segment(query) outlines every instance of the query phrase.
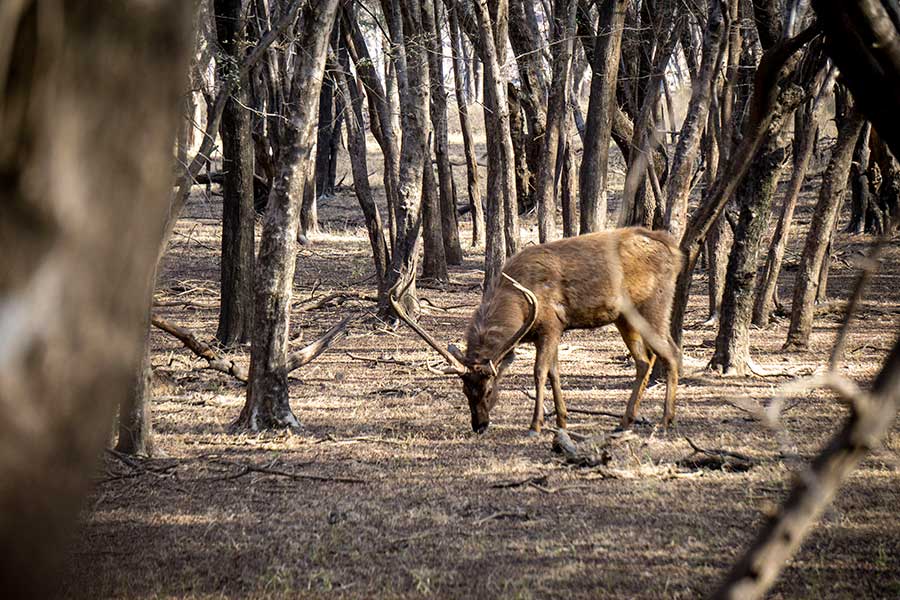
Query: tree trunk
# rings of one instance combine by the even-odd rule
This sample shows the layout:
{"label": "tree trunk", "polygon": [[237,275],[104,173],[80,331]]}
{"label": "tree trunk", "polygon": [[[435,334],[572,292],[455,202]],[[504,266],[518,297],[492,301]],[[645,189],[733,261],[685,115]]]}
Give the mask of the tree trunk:
{"label": "tree trunk", "polygon": [[506,82],[501,70],[495,37],[505,41],[505,0],[500,0],[498,8],[497,31],[494,30],[485,0],[475,0],[474,6],[483,54],[485,97],[485,116],[488,152],[487,227],[487,239],[485,257],[485,289],[500,274],[505,257],[518,249],[518,226],[514,166],[514,154],[511,141],[509,108],[506,96]]}
{"label": "tree trunk", "polygon": [[459,228],[457,218],[456,198],[452,178],[452,173],[449,156],[447,101],[444,83],[443,56],[440,32],[439,4],[435,4],[434,19],[424,23],[429,47],[428,57],[431,86],[431,103],[430,108],[434,137],[434,152],[437,165],[441,231],[443,238],[444,270],[446,275],[446,264],[462,265],[463,255],[459,239]]}
{"label": "tree trunk", "polygon": [[334,109],[334,82],[331,74],[326,74],[321,86],[319,98],[319,111],[314,171],[315,175],[314,190],[315,197],[328,196],[333,194],[333,181],[330,176],[332,164],[335,160],[333,153],[332,141],[335,125],[336,113]]}
{"label": "tree trunk", "polygon": [[221,344],[228,346],[248,341],[252,330],[253,296],[252,288],[255,253],[254,230],[256,212],[254,206],[254,146],[251,136],[250,111],[245,107],[250,104],[249,78],[238,75],[236,67],[243,54],[238,42],[245,31],[245,22],[241,8],[241,0],[214,0],[217,39],[227,57],[219,61],[217,74],[220,82],[228,78],[240,78],[238,86],[226,104],[220,127],[222,143],[224,179],[223,186],[223,209],[219,319],[216,337]]}
{"label": "tree trunk", "polygon": [[434,172],[429,156],[425,161],[423,169],[422,202],[423,259],[421,279],[435,281],[448,281],[447,261],[444,250],[441,215],[441,210]]}
{"label": "tree trunk", "polygon": [[850,181],[851,199],[851,218],[846,231],[852,234],[861,234],[865,232],[868,211],[873,201],[871,190],[872,186],[869,177],[869,167],[870,158],[869,143],[871,125],[867,122],[864,126],[856,145],[851,163]]}
{"label": "tree trunk", "polygon": [[255,431],[273,428],[298,428],[299,424],[289,405],[287,374],[287,352],[289,317],[296,260],[296,233],[299,223],[299,204],[292,192],[303,188],[308,172],[317,120],[318,98],[323,76],[326,51],[336,12],[338,0],[321,0],[315,7],[307,6],[303,11],[299,35],[304,52],[297,55],[292,84],[292,98],[287,117],[289,122],[284,131],[278,169],[263,225],[255,282],[255,315],[251,351],[251,360],[246,402],[234,428]]}
{"label": "tree trunk", "polygon": [[[461,132],[463,140],[466,163],[467,189],[472,218],[472,242],[473,248],[483,246],[485,242],[484,225],[484,214],[478,176],[478,168],[471,128],[468,117],[467,100],[470,96],[465,90],[462,84],[462,72],[464,66],[459,58],[453,61],[454,77],[454,84]],[[457,11],[455,3],[449,12],[451,42],[454,54],[459,52],[458,56],[464,56],[462,52],[465,45],[460,35]],[[471,78],[466,77],[467,86],[471,82]]]}
{"label": "tree trunk", "polygon": [[350,73],[349,57],[346,48],[342,47],[339,52],[340,69],[335,69],[337,86],[339,97],[339,104],[345,112],[345,122],[347,130],[348,151],[351,163],[355,193],[364,216],[373,254],[373,259],[380,301],[386,301],[389,257],[388,246],[384,236],[381,218],[369,185],[365,133],[362,109],[363,99],[355,84],[349,86],[346,73]]}
{"label": "tree trunk", "polygon": [[574,150],[572,149],[571,136],[567,134],[565,142],[561,178],[561,198],[563,225],[563,234],[566,238],[578,235],[578,218],[577,195],[577,172],[573,156]]}
{"label": "tree trunk", "polygon": [[525,214],[534,209],[532,189],[533,188],[532,173],[528,165],[527,152],[528,138],[526,132],[526,125],[523,113],[519,88],[511,82],[507,82],[507,99],[509,107],[511,137],[514,160],[515,184],[517,203],[516,208],[517,214]]}
{"label": "tree trunk", "polygon": [[722,52],[725,46],[722,42],[723,18],[719,1],[709,2],[709,12],[707,20],[707,28],[704,34],[700,71],[692,78],[692,91],[686,115],[680,132],[666,189],[667,195],[666,215],[665,219],[668,230],[679,240],[683,233],[687,215],[687,208],[692,174],[704,127],[707,123],[713,86],[713,79],[719,69]]}
{"label": "tree trunk", "polygon": [[[541,52],[543,45],[533,11],[533,5],[528,2],[510,2],[509,7],[509,41],[515,55],[521,84],[518,95],[519,103],[525,116],[528,134],[522,136],[522,145],[514,144],[516,151],[523,155],[520,164],[522,188],[516,193],[520,210],[529,211],[535,207],[534,188],[541,153],[544,147],[543,140],[545,133],[547,97],[547,83],[543,68]],[[522,132],[526,131],[523,125]]]}
{"label": "tree trunk", "polygon": [[814,312],[814,305],[817,292],[820,272],[838,215],[838,211],[845,193],[854,147],[862,129],[863,117],[859,110],[851,109],[839,129],[837,138],[828,167],[825,171],[819,197],[804,247],[794,289],[790,326],[785,349],[806,348],[811,334]]}
{"label": "tree trunk", "polygon": [[789,236],[794,211],[809,165],[813,149],[813,144],[825,104],[825,99],[830,95],[835,73],[833,69],[823,82],[816,97],[812,102],[804,117],[804,110],[796,113],[794,132],[795,138],[793,168],[778,223],[774,232],[770,248],[757,292],[752,323],[761,327],[767,325],[777,300],[777,284]]}
{"label": "tree trunk", "polygon": [[623,29],[627,3],[625,0],[612,0],[602,4],[597,32],[593,46],[593,71],[583,154],[579,176],[580,204],[581,217],[580,224],[581,233],[599,231],[606,228],[608,156],[613,113],[616,109],[616,91]]}
{"label": "tree trunk", "polygon": [[[396,225],[395,221],[399,172],[399,149],[394,127],[393,107],[391,103],[396,94],[389,57],[391,52],[386,49],[385,82],[383,86],[357,21],[354,6],[348,3],[341,8],[341,20],[344,45],[352,58],[356,71],[366,90],[370,119],[370,127],[384,157],[383,182],[386,194],[390,242],[390,248],[394,245],[396,238]],[[355,81],[352,88],[356,89]]]}
{"label": "tree trunk", "polygon": [[144,338],[142,356],[140,366],[136,371],[132,390],[120,405],[118,419],[118,434],[115,449],[119,452],[130,455],[152,456],[154,448],[152,433],[152,397],[151,393],[152,373],[150,345],[149,314],[148,310],[146,320],[146,334]]}
{"label": "tree trunk", "polygon": [[0,70],[0,169],[4,182],[0,189],[0,235],[3,332],[0,384],[0,547],[8,549],[0,566],[0,589],[9,598],[42,598],[58,593],[58,575],[77,514],[109,434],[116,404],[131,393],[146,334],[147,292],[171,200],[173,143],[179,99],[185,92],[189,54],[190,4],[175,1],[98,3],[70,2],[63,6],[26,1],[4,5],[0,14],[3,66]]}
{"label": "tree trunk", "polygon": [[772,201],[783,165],[785,151],[777,139],[781,127],[773,127],[738,192],[740,211],[726,273],[725,286],[720,307],[720,318],[715,351],[710,364],[711,368],[718,368],[727,374],[747,375],[750,358],[749,349],[749,329],[752,313],[759,253],[770,218]]}
{"label": "tree trunk", "polygon": [[695,265],[709,229],[718,217],[744,177],[773,120],[777,118],[783,118],[783,109],[778,99],[779,82],[786,71],[792,68],[795,53],[815,36],[816,28],[810,27],[793,37],[784,40],[764,53],[756,72],[748,116],[745,121],[744,134],[726,168],[719,176],[711,193],[690,217],[680,244],[685,260],[685,264],[677,279],[670,330],[674,341],[680,345],[682,337],[682,327]]}
{"label": "tree trunk", "polygon": [[555,0],[552,27],[553,34],[552,39],[553,71],[547,113],[547,124],[542,145],[542,149],[537,169],[537,182],[535,194],[538,212],[539,241],[543,243],[557,238],[555,190],[555,177],[560,139],[567,122],[567,100],[570,87],[569,78],[574,41],[577,0]]}
{"label": "tree trunk", "polygon": [[305,180],[301,183],[295,183],[297,193],[301,198],[299,225],[298,233],[307,239],[311,236],[319,233],[316,188],[316,174],[315,163],[311,161],[309,165]]}
{"label": "tree trunk", "polygon": [[[397,242],[392,259],[388,289],[406,290],[399,300],[410,314],[416,309],[415,288],[416,267],[419,236],[422,216],[421,211],[424,167],[430,164],[430,153],[427,146],[427,137],[429,129],[429,79],[423,23],[425,19],[433,19],[433,5],[430,0],[420,2],[405,2],[400,5],[404,34],[405,71],[401,76],[401,65],[397,63],[398,77],[400,94],[402,131],[398,195]],[[379,313],[385,317],[391,314],[390,304],[380,304]]]}

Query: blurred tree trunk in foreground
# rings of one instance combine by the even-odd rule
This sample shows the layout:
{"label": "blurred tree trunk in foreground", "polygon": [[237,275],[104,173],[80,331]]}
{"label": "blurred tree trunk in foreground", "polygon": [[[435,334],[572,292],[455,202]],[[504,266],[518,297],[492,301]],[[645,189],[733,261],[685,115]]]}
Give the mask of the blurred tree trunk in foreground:
{"label": "blurred tree trunk in foreground", "polygon": [[107,440],[115,407],[129,394],[140,363],[148,289],[171,199],[173,144],[180,97],[185,88],[189,49],[189,2],[67,2],[63,16],[55,6],[26,1],[5,3],[0,13],[0,153],[0,255],[5,263],[0,272],[0,548],[7,548],[0,570],[0,587],[8,597],[40,597],[48,594],[66,533],[87,490],[90,470]]}

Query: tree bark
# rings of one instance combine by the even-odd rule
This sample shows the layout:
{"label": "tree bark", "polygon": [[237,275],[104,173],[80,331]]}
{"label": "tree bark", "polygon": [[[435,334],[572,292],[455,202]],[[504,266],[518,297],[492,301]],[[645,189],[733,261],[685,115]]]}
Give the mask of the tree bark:
{"label": "tree bark", "polygon": [[149,286],[171,200],[173,144],[179,101],[185,90],[189,54],[190,5],[178,1],[97,3],[72,1],[63,6],[26,1],[6,4],[0,12],[0,131],[0,169],[4,183],[0,188],[0,246],[4,267],[0,272],[0,302],[2,314],[0,376],[0,546],[8,549],[0,566],[0,588],[7,597],[47,598],[57,591],[58,574],[75,519],[108,436],[117,403],[130,394],[141,360]]}
{"label": "tree bark", "polygon": [[256,212],[254,206],[254,145],[251,136],[250,112],[246,107],[250,104],[249,77],[238,73],[237,64],[244,54],[238,42],[245,31],[245,21],[240,0],[214,0],[217,39],[222,51],[217,67],[217,75],[221,83],[230,78],[238,78],[237,87],[226,104],[219,130],[222,139],[223,169],[225,173],[223,184],[223,212],[220,272],[220,309],[216,338],[222,345],[229,346],[248,341],[252,330],[253,298],[252,286],[255,257],[254,229]]}
{"label": "tree bark", "polygon": [[428,57],[431,86],[431,119],[434,135],[434,153],[437,165],[440,218],[443,248],[445,259],[444,272],[447,264],[462,265],[463,255],[459,239],[459,229],[457,217],[456,198],[452,178],[453,178],[449,156],[447,101],[444,83],[443,56],[440,32],[439,4],[435,4],[433,18],[424,23],[429,46]]}
{"label": "tree bark", "polygon": [[[399,7],[402,17],[405,61],[405,71],[401,76],[401,65],[397,63],[398,81],[403,81],[399,86],[401,108],[402,132],[398,195],[397,241],[392,257],[388,289],[406,290],[399,300],[410,315],[416,309],[415,282],[418,244],[422,216],[421,211],[424,168],[427,162],[430,169],[430,155],[427,145],[429,126],[429,77],[424,36],[423,19],[432,19],[433,5],[430,0],[404,3]],[[380,304],[379,311],[382,316],[391,315],[390,304]]]}
{"label": "tree bark", "polygon": [[553,34],[552,39],[553,71],[547,113],[547,122],[537,172],[536,198],[538,214],[539,242],[543,243],[555,239],[557,235],[556,221],[555,178],[560,140],[564,135],[568,113],[567,102],[570,86],[569,82],[574,41],[577,0],[555,0],[552,27]]}
{"label": "tree bark", "polygon": [[340,68],[335,70],[341,108],[346,109],[344,121],[347,129],[347,141],[355,192],[364,216],[372,250],[379,297],[379,301],[386,301],[389,257],[388,245],[384,235],[381,217],[369,184],[364,123],[362,109],[363,99],[354,81],[352,85],[348,84],[347,78],[350,71],[349,59],[347,49],[343,47],[339,50]]}
{"label": "tree bark", "polygon": [[296,233],[299,223],[299,205],[292,192],[302,187],[308,172],[317,120],[318,98],[322,83],[326,51],[338,4],[338,0],[321,0],[314,6],[308,5],[303,11],[299,37],[305,51],[297,56],[291,88],[291,102],[282,143],[278,169],[264,220],[255,280],[255,315],[251,351],[250,377],[245,405],[235,425],[235,429],[248,429],[252,431],[275,428],[297,428],[300,424],[289,406],[287,372],[287,352],[289,317],[296,258]]}
{"label": "tree bark", "polygon": [[785,197],[757,292],[753,316],[753,323],[761,327],[767,325],[777,300],[777,284],[788,239],[794,211],[812,155],[813,145],[825,105],[825,99],[829,96],[835,73],[833,69],[825,78],[804,119],[802,110],[796,113],[794,133],[795,139],[793,167],[791,177]]}
{"label": "tree bark", "polygon": [[485,95],[485,118],[488,150],[487,229],[487,239],[485,257],[485,285],[486,289],[500,273],[505,258],[516,251],[518,242],[518,226],[514,166],[514,155],[511,138],[509,109],[506,94],[505,78],[501,72],[499,55],[495,39],[505,40],[504,22],[505,2],[501,0],[498,7],[497,31],[492,24],[486,0],[475,0],[474,7],[483,55]]}
{"label": "tree bark", "polygon": [[[460,126],[463,141],[466,164],[467,189],[472,218],[472,242],[473,248],[483,246],[485,242],[484,225],[484,214],[478,176],[478,168],[471,128],[469,121],[467,101],[470,95],[463,86],[462,72],[465,66],[463,59],[464,42],[460,35],[457,11],[457,6],[455,5],[448,9],[451,41],[454,54],[459,53],[453,62],[454,76],[454,83]],[[472,78],[466,77],[466,85],[470,84]]]}
{"label": "tree bark", "polygon": [[852,109],[841,125],[828,167],[825,171],[819,197],[805,242],[794,290],[790,324],[785,349],[807,348],[812,328],[815,301],[820,273],[846,188],[853,151],[864,121],[862,115],[858,110]]}
{"label": "tree bark", "polygon": [[622,37],[627,2],[623,0],[612,0],[602,4],[597,32],[593,45],[592,80],[585,136],[584,150],[579,175],[580,207],[581,214],[580,229],[581,234],[603,230],[606,226],[608,161],[608,155],[613,113],[616,105],[616,93]]}
{"label": "tree bark", "polygon": [[714,76],[718,73],[723,50],[722,35],[724,21],[719,1],[710,1],[706,30],[704,34],[700,68],[698,73],[692,77],[692,91],[685,118],[681,128],[666,188],[666,222],[668,230],[678,239],[683,234],[687,216],[687,207],[692,175],[704,128],[708,120],[711,97],[714,90],[713,82]]}
{"label": "tree bark", "polygon": [[446,256],[444,250],[441,215],[441,210],[438,191],[433,168],[429,157],[427,157],[423,169],[422,198],[421,203],[422,217],[423,245],[422,270],[421,279],[435,281],[449,281]]}

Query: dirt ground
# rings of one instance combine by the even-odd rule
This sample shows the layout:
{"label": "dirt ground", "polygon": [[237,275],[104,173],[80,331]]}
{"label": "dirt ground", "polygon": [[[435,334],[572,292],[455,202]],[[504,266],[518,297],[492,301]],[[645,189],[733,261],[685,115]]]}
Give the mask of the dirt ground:
{"label": "dirt ground", "polygon": [[[678,428],[665,434],[659,430],[664,385],[650,389],[633,435],[618,440],[605,467],[574,467],[551,452],[552,432],[527,437],[531,408],[533,348],[520,349],[486,435],[472,434],[467,406],[457,379],[435,375],[425,367],[437,357],[410,331],[361,321],[326,354],[291,376],[291,403],[304,428],[301,434],[237,435],[226,433],[244,402],[245,387],[231,377],[207,369],[175,339],[153,330],[154,418],[160,457],[127,463],[108,455],[97,473],[97,486],[84,511],[60,590],[67,597],[188,598],[342,597],[347,598],[694,598],[709,592],[785,495],[794,470],[815,453],[847,415],[845,406],[821,390],[786,400],[781,429],[767,427],[753,416],[752,407],[766,407],[782,384],[824,365],[841,317],[826,305],[817,319],[810,351],[785,353],[786,319],[752,332],[753,356],[772,376],[728,379],[706,370],[717,328],[707,324],[706,274],[699,269],[685,325],[685,372],[678,392]],[[856,471],[780,579],[772,598],[900,598],[899,426],[886,443]],[[302,305],[338,291],[372,293],[374,287],[365,228],[350,187],[341,187],[336,197],[320,202],[323,233],[299,251],[292,329],[298,347],[348,313],[368,315],[373,304],[354,298],[303,312]],[[217,322],[221,198],[197,186],[164,259],[156,297],[158,313],[211,341]],[[569,430],[586,435],[612,431],[622,411],[635,374],[616,330],[567,333],[561,352],[562,383],[570,411]],[[894,240],[850,337],[845,372],[863,384],[873,378],[896,332],[900,310],[900,248]],[[461,342],[469,314],[479,301],[482,254],[465,239],[466,264],[451,268],[451,283],[438,287],[420,286],[424,323],[440,340]],[[839,235],[829,283],[830,298],[846,299],[855,277],[854,259],[864,253],[870,237]],[[798,255],[818,183],[807,185],[787,258],[780,296],[789,301]],[[697,446],[746,455],[751,468],[710,468],[683,461],[693,454],[688,438]],[[370,165],[372,185],[380,188],[379,167]],[[249,353],[243,348],[231,354],[246,365]],[[457,166],[458,189],[464,194],[464,170]],[[536,237],[533,217],[523,225]],[[454,161],[462,159],[457,138]]]}

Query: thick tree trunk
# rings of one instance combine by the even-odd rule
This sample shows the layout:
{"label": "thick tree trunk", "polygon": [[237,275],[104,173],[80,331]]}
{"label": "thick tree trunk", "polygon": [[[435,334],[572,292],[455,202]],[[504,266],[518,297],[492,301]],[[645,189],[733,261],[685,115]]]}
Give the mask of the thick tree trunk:
{"label": "thick tree trunk", "polygon": [[715,351],[709,366],[722,370],[726,374],[746,375],[749,368],[749,327],[751,320],[759,255],[764,235],[768,229],[772,203],[784,161],[784,150],[777,138],[781,127],[771,128],[767,139],[753,163],[738,193],[740,211],[726,273],[725,286],[720,307],[720,318]]}
{"label": "thick tree trunk", "polygon": [[812,329],[814,305],[818,287],[819,277],[846,188],[854,147],[862,129],[863,117],[858,110],[852,109],[840,126],[836,143],[827,169],[824,174],[819,197],[805,242],[794,290],[790,324],[785,349],[795,349],[807,347]]}
{"label": "thick tree trunk", "polygon": [[757,292],[753,316],[753,323],[761,327],[767,325],[777,300],[777,284],[788,240],[793,215],[812,155],[814,141],[825,105],[825,100],[830,94],[834,71],[832,71],[823,82],[817,95],[808,111],[800,111],[796,113],[794,132],[795,138],[792,174],[777,225],[772,237],[770,248]]}
{"label": "thick tree trunk", "polygon": [[813,38],[817,30],[811,26],[792,38],[786,39],[764,53],[755,77],[752,96],[742,138],[726,168],[719,176],[711,193],[691,216],[680,245],[685,258],[685,265],[678,277],[672,313],[671,332],[673,339],[680,345],[682,337],[682,327],[695,265],[709,229],[718,217],[744,177],[773,120],[785,116],[778,100],[779,82],[785,71],[785,65],[803,45]]}
{"label": "thick tree trunk", "polygon": [[299,223],[299,199],[291,193],[303,186],[308,172],[317,120],[318,98],[323,77],[326,51],[336,12],[338,0],[320,0],[317,5],[304,8],[299,35],[305,52],[298,54],[292,84],[292,97],[281,147],[278,169],[263,225],[255,282],[255,315],[251,351],[251,360],[246,403],[235,425],[236,429],[260,430],[274,428],[297,428],[299,424],[289,405],[287,374],[287,352],[289,316],[296,259],[296,233]]}
{"label": "thick tree trunk", "polygon": [[118,452],[131,455],[152,456],[154,448],[152,432],[152,398],[151,394],[152,372],[150,346],[149,311],[146,320],[146,334],[144,338],[142,356],[140,365],[135,374],[133,387],[129,395],[119,406],[117,442],[115,448]]}
{"label": "thick tree trunk", "polygon": [[189,54],[190,5],[178,1],[97,3],[72,1],[62,5],[26,1],[4,5],[0,13],[0,35],[4,67],[0,69],[0,169],[5,183],[0,187],[0,249],[4,265],[0,272],[3,320],[0,371],[0,547],[8,549],[0,566],[0,589],[9,598],[43,598],[57,593],[58,573],[75,518],[109,433],[116,405],[130,394],[146,334],[147,293],[171,201],[173,143],[179,99],[184,92]]}
{"label": "thick tree trunk", "polygon": [[331,177],[332,164],[336,159],[333,153],[332,140],[335,128],[336,113],[334,109],[334,83],[332,74],[326,74],[321,87],[319,98],[317,138],[316,146],[314,171],[315,175],[314,186],[315,197],[328,196],[333,195],[333,188],[334,182]]}
{"label": "thick tree trunk", "polygon": [[254,206],[254,146],[251,136],[251,117],[247,107],[250,103],[249,78],[236,73],[238,61],[244,56],[238,43],[246,28],[240,0],[215,0],[216,30],[219,43],[227,57],[219,61],[217,75],[220,81],[230,78],[240,77],[239,85],[226,104],[220,127],[223,150],[223,209],[219,321],[216,335],[217,341],[226,346],[248,342],[252,328],[253,298],[252,282],[255,257],[254,228],[256,212]]}
{"label": "thick tree trunk", "polygon": [[[294,184],[296,194],[301,197],[299,224],[298,232],[306,241],[312,235],[318,234],[319,230],[317,207],[316,185],[315,181],[316,177],[316,170],[314,161],[310,161],[305,180]],[[307,242],[302,240],[298,236],[298,241]]]}
{"label": "thick tree trunk", "polygon": [[[463,86],[462,72],[465,65],[462,60],[462,52],[465,45],[460,35],[457,10],[455,3],[449,12],[451,43],[454,53],[459,53],[458,58],[453,61],[454,77],[454,83],[460,126],[463,141],[466,163],[467,189],[472,220],[472,246],[477,247],[483,246],[485,241],[484,226],[484,213],[478,177],[478,168],[471,128],[469,121],[467,102],[470,95]],[[467,76],[465,80],[467,85],[471,82],[471,78]]]}
{"label": "thick tree trunk", "polygon": [[547,111],[547,123],[537,170],[536,200],[538,213],[539,241],[543,243],[557,238],[555,190],[555,177],[560,140],[565,134],[568,113],[567,102],[570,86],[569,82],[574,41],[577,0],[555,0],[552,27],[552,44],[553,65],[552,81]]}
{"label": "thick tree trunk", "polygon": [[518,226],[514,166],[514,155],[511,138],[509,108],[506,95],[506,82],[501,69],[495,35],[501,40],[505,40],[504,22],[505,2],[501,0],[498,7],[497,30],[495,31],[485,0],[475,0],[474,7],[483,52],[485,96],[485,118],[488,150],[487,229],[487,239],[485,257],[485,287],[487,288],[500,273],[506,257],[518,248]]}
{"label": "thick tree trunk", "polygon": [[621,51],[621,45],[627,2],[623,0],[612,0],[602,4],[597,32],[593,45],[592,79],[583,156],[579,175],[580,207],[581,214],[580,233],[599,231],[606,227],[608,154],[613,115],[616,108],[616,89]]}
{"label": "thick tree trunk", "polygon": [[443,241],[441,211],[434,171],[429,157],[425,161],[423,169],[423,175],[421,208],[422,212],[423,261],[421,279],[435,281],[448,281],[449,279]]}
{"label": "thick tree trunk", "polygon": [[719,68],[723,49],[722,34],[724,21],[719,2],[714,1],[709,3],[709,12],[707,20],[707,28],[704,34],[700,71],[692,79],[692,91],[686,115],[680,131],[671,169],[666,188],[666,215],[665,220],[668,229],[678,240],[683,233],[687,217],[687,208],[691,179],[704,128],[707,122],[713,88],[713,79]]}
{"label": "thick tree trunk", "polygon": [[532,171],[529,167],[527,155],[528,137],[526,131],[526,124],[522,108],[519,88],[511,82],[507,82],[507,97],[510,119],[510,128],[514,160],[515,184],[517,204],[516,208],[517,214],[524,214],[534,209],[532,189],[533,189]]}
{"label": "thick tree trunk", "polygon": [[456,199],[449,156],[447,101],[444,83],[443,50],[440,33],[439,4],[435,4],[434,19],[424,23],[429,47],[428,57],[431,86],[431,103],[430,108],[434,137],[434,152],[437,165],[440,218],[445,260],[444,272],[447,264],[462,265],[463,255],[459,239],[459,228],[457,218]]}
{"label": "thick tree trunk", "polygon": [[[423,23],[424,19],[433,19],[433,5],[431,0],[416,2],[402,3],[401,9],[404,35],[405,72],[401,75],[401,64],[397,64],[401,108],[402,132],[398,195],[397,242],[393,253],[388,288],[406,290],[399,300],[410,314],[416,309],[415,288],[416,267],[422,215],[421,211],[424,167],[430,164],[430,153],[427,146],[427,139],[429,128],[429,77]],[[381,304],[379,310],[382,316],[387,316],[391,313],[390,304]]]}

